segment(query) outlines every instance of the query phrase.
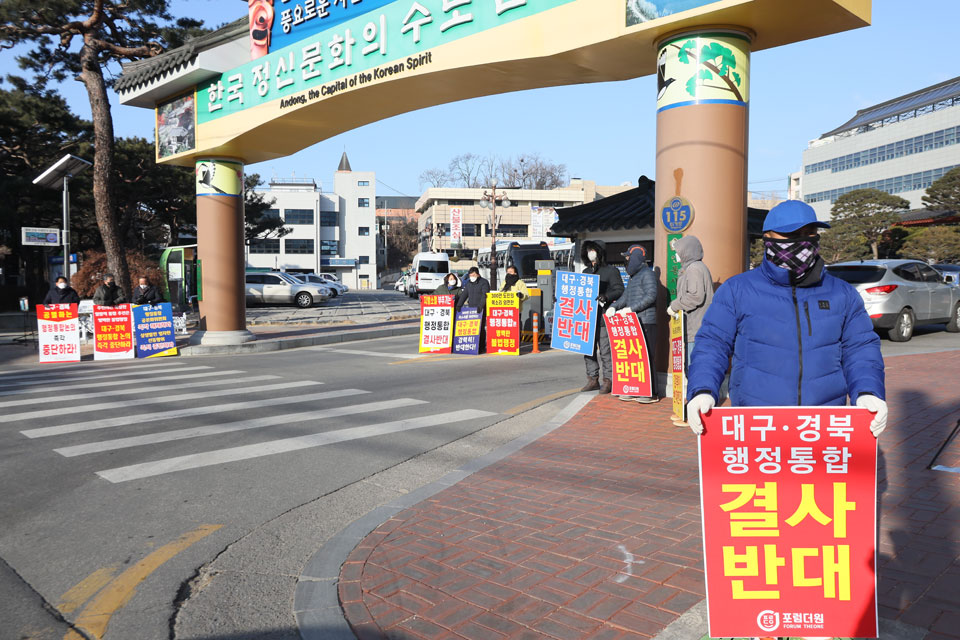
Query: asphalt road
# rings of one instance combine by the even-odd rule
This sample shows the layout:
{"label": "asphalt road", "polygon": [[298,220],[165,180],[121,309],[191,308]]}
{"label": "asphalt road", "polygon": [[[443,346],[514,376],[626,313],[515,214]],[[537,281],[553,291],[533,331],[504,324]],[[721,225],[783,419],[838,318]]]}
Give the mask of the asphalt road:
{"label": "asphalt road", "polygon": [[[255,355],[86,363],[53,368],[9,367],[0,377],[0,494],[0,559],[0,589],[21,594],[17,599],[0,598],[0,620],[23,620],[21,629],[0,629],[0,637],[45,637],[63,626],[41,603],[56,607],[69,620],[108,639],[169,638],[176,609],[190,591],[184,587],[198,571],[251,532],[300,506],[501,421],[582,384],[582,358],[561,352],[510,357],[417,356],[414,336]],[[37,606],[20,605],[17,619],[10,608],[20,600]],[[49,625],[37,625],[46,614]]]}

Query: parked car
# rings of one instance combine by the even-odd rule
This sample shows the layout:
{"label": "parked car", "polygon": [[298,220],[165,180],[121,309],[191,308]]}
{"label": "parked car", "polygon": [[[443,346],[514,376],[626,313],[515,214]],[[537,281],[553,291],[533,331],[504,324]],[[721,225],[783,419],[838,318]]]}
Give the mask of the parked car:
{"label": "parked car", "polygon": [[886,330],[890,339],[896,342],[905,342],[911,339],[916,324],[931,324],[946,323],[946,330],[950,332],[960,332],[960,288],[945,283],[945,277],[925,263],[915,260],[872,260],[839,263],[826,267],[829,273],[846,281],[855,287],[863,299],[867,311],[876,329]]}
{"label": "parked car", "polygon": [[394,290],[402,292],[406,292],[406,288],[407,284],[408,276],[407,274],[402,274],[397,280],[394,285]]}
{"label": "parked car", "polygon": [[443,282],[443,278],[449,271],[449,255],[443,252],[423,252],[415,255],[411,272],[407,279],[407,292],[409,296],[414,298],[423,293],[433,293]]}
{"label": "parked car", "polygon": [[307,274],[296,274],[296,277],[303,282],[315,285],[326,289],[329,293],[329,297],[334,298],[344,293],[348,290],[346,286],[335,280],[330,280],[323,277],[324,274],[309,273]]}
{"label": "parked car", "polygon": [[301,308],[309,308],[315,303],[325,301],[328,297],[326,288],[321,288],[311,283],[304,283],[290,275],[282,272],[262,272],[246,271],[245,278],[246,302],[251,303],[284,304],[295,304]]}
{"label": "parked car", "polygon": [[932,267],[944,276],[952,276],[952,282],[947,283],[956,286],[960,286],[960,265],[956,264],[933,264]]}
{"label": "parked car", "polygon": [[349,287],[341,281],[335,274],[329,273],[323,273],[317,274],[311,274],[317,276],[323,279],[329,283],[333,285],[337,285],[339,289],[339,293],[345,293],[349,291]]}

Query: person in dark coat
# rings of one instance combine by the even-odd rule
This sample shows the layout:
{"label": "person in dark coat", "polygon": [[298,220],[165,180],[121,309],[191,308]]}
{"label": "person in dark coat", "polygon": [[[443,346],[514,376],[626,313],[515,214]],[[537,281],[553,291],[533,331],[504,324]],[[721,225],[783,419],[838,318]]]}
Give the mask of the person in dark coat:
{"label": "person in dark coat", "polygon": [[103,284],[98,287],[94,295],[93,300],[94,305],[103,306],[114,306],[127,303],[123,290],[115,283],[115,279],[113,275],[108,273],[103,276]]}
{"label": "person in dark coat", "polygon": [[763,226],[764,258],[759,268],[732,277],[720,286],[704,317],[691,358],[687,412],[689,425],[696,435],[703,432],[701,413],[708,413],[719,399],[720,386],[729,367],[731,406],[844,406],[847,400],[876,414],[869,428],[877,437],[886,426],[887,410],[885,399],[884,365],[879,340],[856,288],[827,272],[819,251],[818,227],[828,227],[807,203],[797,200],[780,203],[769,212]]}
{"label": "person in dark coat", "polygon": [[[647,346],[650,365],[655,367],[655,357],[657,337],[656,308],[658,280],[653,270],[647,265],[645,249],[639,245],[633,245],[621,255],[628,261],[626,269],[630,278],[623,295],[609,306],[606,312],[608,316],[618,313],[636,313],[641,324]],[[637,397],[621,396],[621,400],[635,401],[642,403],[653,403],[659,400],[656,391],[656,381],[654,377],[653,395]]]}
{"label": "person in dark coat", "polygon": [[[605,245],[599,241],[585,241],[581,248],[581,259],[585,267],[582,273],[599,275],[599,294],[597,298],[600,313],[605,313],[608,307],[619,299],[625,290],[619,270],[612,266],[606,264]],[[609,342],[606,330],[599,315],[596,317],[595,350],[593,354],[584,356],[587,379],[587,383],[580,391],[599,390],[599,394],[609,394],[612,389],[612,362]],[[604,377],[602,386],[599,379],[601,368]]]}
{"label": "person in dark coat", "polygon": [[435,294],[440,295],[452,295],[456,298],[460,295],[462,288],[459,277],[453,273],[448,273],[444,278],[444,282],[436,289]]}
{"label": "person in dark coat", "polygon": [[482,314],[486,306],[486,295],[491,291],[489,282],[481,276],[477,267],[471,267],[468,273],[468,278],[463,284],[463,288],[457,303],[457,310],[464,306],[477,308]]}
{"label": "person in dark coat", "polygon": [[134,304],[141,305],[151,305],[158,304],[164,301],[156,286],[152,285],[146,277],[141,276],[138,280],[138,285],[134,290],[132,296]]}
{"label": "person in dark coat", "polygon": [[43,301],[43,305],[80,303],[80,298],[78,294],[68,283],[65,277],[61,276],[56,279],[55,286],[49,291]]}

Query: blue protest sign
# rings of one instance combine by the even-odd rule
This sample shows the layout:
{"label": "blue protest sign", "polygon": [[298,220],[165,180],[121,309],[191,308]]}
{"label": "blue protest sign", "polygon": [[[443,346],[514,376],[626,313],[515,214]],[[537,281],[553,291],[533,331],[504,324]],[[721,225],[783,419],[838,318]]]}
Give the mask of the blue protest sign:
{"label": "blue protest sign", "polygon": [[171,303],[161,303],[157,305],[137,305],[133,307],[133,331],[136,350],[136,357],[141,358],[174,355],[178,354],[175,337],[172,308]]}
{"label": "blue protest sign", "polygon": [[553,319],[552,348],[588,355],[593,354],[598,317],[599,275],[568,272],[557,272]]}
{"label": "blue protest sign", "polygon": [[456,315],[456,320],[454,333],[453,354],[479,355],[482,315],[478,309],[470,307],[463,307]]}

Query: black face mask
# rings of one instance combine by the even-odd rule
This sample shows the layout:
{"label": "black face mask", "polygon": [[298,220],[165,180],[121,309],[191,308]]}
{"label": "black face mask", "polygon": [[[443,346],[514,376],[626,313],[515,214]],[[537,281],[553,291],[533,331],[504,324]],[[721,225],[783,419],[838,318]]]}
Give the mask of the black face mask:
{"label": "black face mask", "polygon": [[803,277],[816,263],[819,257],[819,235],[814,235],[785,239],[763,238],[765,253],[765,258],[778,267],[791,271],[791,278],[795,281]]}
{"label": "black face mask", "polygon": [[506,287],[510,287],[516,284],[519,280],[519,276],[515,274],[506,274],[504,280]]}

